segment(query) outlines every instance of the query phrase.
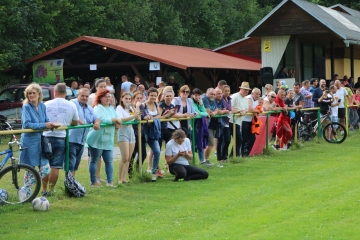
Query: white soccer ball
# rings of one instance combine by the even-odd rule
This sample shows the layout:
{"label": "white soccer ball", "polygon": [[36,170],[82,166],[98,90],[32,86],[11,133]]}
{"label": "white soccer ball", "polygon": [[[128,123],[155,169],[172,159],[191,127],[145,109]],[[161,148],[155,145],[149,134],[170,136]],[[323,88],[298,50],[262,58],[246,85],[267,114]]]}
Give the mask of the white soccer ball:
{"label": "white soccer ball", "polygon": [[37,197],[39,198],[35,198],[32,202],[33,209],[39,211],[48,211],[50,207],[50,204],[48,200],[44,197]]}
{"label": "white soccer ball", "polygon": [[[6,202],[3,202],[8,200],[8,192],[4,189],[0,188],[0,204],[4,204]],[[2,201],[3,200],[5,201]]]}

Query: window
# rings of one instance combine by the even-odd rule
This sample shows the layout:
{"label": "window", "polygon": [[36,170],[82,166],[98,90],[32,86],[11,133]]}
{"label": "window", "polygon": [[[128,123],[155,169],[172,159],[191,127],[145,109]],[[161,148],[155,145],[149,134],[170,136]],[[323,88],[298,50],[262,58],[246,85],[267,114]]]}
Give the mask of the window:
{"label": "window", "polygon": [[0,101],[1,103],[8,102],[14,102],[16,97],[16,94],[18,89],[12,88],[11,89],[7,89],[2,92],[0,96]]}
{"label": "window", "polygon": [[43,99],[43,101],[47,101],[50,100],[50,90],[48,89],[42,89]]}

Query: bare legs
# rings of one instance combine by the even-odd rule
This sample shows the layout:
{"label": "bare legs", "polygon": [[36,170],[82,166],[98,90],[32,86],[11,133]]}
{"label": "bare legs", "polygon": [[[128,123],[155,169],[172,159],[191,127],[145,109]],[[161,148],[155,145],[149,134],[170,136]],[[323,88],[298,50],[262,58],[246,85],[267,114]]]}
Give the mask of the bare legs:
{"label": "bare legs", "polygon": [[122,183],[127,182],[126,178],[128,171],[130,160],[131,157],[135,147],[135,143],[123,142],[118,142],[121,154],[121,161],[119,165],[119,176],[118,183]]}
{"label": "bare legs", "polygon": [[43,191],[48,192],[53,191],[54,188],[58,179],[59,171],[59,169],[53,168],[52,167],[50,174],[46,176],[42,179],[43,189]]}

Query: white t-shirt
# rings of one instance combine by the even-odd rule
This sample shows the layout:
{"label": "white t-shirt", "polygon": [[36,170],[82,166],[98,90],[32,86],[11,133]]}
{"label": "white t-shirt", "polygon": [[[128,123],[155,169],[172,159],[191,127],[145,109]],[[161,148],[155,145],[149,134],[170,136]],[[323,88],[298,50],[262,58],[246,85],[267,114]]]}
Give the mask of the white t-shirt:
{"label": "white t-shirt", "polygon": [[[180,145],[175,142],[174,139],[172,139],[166,144],[166,148],[165,155],[173,157],[174,156],[180,151],[180,152],[184,151],[186,152],[191,151],[191,144],[189,139],[187,138],[185,138],[183,143]],[[189,165],[189,163],[187,159],[183,156],[181,156],[173,163],[184,165]]]}
{"label": "white t-shirt", "polygon": [[[258,104],[258,100],[255,101],[252,97],[253,96],[249,95],[245,97],[247,98],[245,99],[251,99],[252,103],[252,109],[256,109],[255,108]],[[252,121],[252,115],[249,116],[247,115],[243,117],[243,121],[250,122]]]}
{"label": "white t-shirt", "polygon": [[[66,100],[67,99],[61,98],[55,98],[55,99],[45,102],[47,116],[50,122],[56,122],[61,124],[61,126],[67,126],[71,124],[72,120],[76,121],[80,120],[79,119],[77,108],[74,102]],[[44,136],[61,137],[65,137],[66,135],[66,131],[64,130],[55,130],[53,131],[44,131],[43,134]]]}
{"label": "white t-shirt", "polygon": [[91,93],[89,96],[87,104],[88,105],[92,107],[93,107],[93,104],[95,100],[96,93]]}
{"label": "white t-shirt", "polygon": [[[337,118],[338,114],[338,106],[334,106],[336,107],[331,107],[331,114],[332,116],[336,116]],[[333,94],[334,99],[333,103],[337,103],[338,102],[337,98],[338,100],[338,96],[335,94]],[[331,98],[331,95],[330,96]]]}
{"label": "white t-shirt", "polygon": [[344,104],[345,96],[349,95],[348,94],[345,88],[343,87],[341,87],[337,90],[336,95],[339,98],[337,99],[341,99],[341,101],[338,107],[339,108],[344,108]]}
{"label": "white t-shirt", "polygon": [[[124,108],[120,105],[118,105],[116,109],[116,113],[118,114],[119,118],[123,118],[130,117],[131,115],[129,111],[129,109],[122,109]],[[132,119],[129,121],[133,121],[136,119]]]}
{"label": "white t-shirt", "polygon": [[[231,96],[231,106],[236,108],[241,111],[247,109],[248,105],[246,96],[244,97],[241,96],[239,92],[237,92]],[[237,116],[235,116],[235,122],[237,125],[241,125],[242,121],[243,121],[243,117]],[[230,117],[230,122],[233,123],[233,117]]]}

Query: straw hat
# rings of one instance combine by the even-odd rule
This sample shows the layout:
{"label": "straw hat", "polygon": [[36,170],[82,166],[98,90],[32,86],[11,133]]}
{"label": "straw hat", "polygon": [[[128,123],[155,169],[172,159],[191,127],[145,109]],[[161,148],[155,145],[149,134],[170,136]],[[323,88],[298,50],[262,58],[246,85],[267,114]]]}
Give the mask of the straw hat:
{"label": "straw hat", "polygon": [[241,86],[239,88],[250,90],[252,89],[249,87],[249,82],[242,82]]}

